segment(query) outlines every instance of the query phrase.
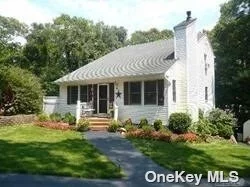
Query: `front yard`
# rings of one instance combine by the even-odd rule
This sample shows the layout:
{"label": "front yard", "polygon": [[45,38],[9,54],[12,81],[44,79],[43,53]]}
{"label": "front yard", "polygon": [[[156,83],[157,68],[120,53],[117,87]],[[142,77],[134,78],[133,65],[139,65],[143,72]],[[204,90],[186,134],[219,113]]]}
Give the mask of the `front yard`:
{"label": "front yard", "polygon": [[6,126],[0,128],[0,148],[1,152],[0,157],[0,173],[21,173],[40,174],[55,175],[70,176],[86,178],[120,178],[122,175],[118,168],[95,148],[85,140],[82,137],[80,133],[73,131],[67,131],[53,130],[30,125],[23,125],[19,126]]}
{"label": "front yard", "polygon": [[169,143],[161,141],[149,140],[144,139],[130,138],[130,139],[135,146],[137,148],[142,152],[153,160],[160,165],[168,169],[172,170],[185,171],[188,173],[201,173],[206,176],[208,170],[213,171],[224,171],[226,175],[231,171],[237,171],[240,177],[250,177],[250,147],[246,145],[237,145],[226,143],[212,142],[214,143]]}

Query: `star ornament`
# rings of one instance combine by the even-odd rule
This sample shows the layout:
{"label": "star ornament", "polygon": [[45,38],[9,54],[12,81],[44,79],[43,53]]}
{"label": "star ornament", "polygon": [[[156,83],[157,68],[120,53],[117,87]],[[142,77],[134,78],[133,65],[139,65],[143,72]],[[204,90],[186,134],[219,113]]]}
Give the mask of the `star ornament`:
{"label": "star ornament", "polygon": [[114,94],[116,94],[116,98],[121,98],[121,94],[122,94],[118,89],[117,92]]}

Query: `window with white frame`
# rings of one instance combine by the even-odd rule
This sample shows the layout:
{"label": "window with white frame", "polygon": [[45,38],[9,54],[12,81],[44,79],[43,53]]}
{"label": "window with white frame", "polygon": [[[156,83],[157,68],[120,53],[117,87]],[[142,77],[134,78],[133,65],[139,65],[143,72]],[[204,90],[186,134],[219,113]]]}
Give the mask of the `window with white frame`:
{"label": "window with white frame", "polygon": [[205,100],[207,103],[208,99],[208,87],[205,87]]}

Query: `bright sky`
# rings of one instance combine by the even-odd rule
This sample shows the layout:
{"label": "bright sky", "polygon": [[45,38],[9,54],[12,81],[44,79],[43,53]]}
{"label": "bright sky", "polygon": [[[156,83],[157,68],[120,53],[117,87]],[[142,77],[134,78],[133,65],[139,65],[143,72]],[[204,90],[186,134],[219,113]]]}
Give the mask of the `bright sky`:
{"label": "bright sky", "polygon": [[212,29],[218,20],[220,13],[220,5],[228,0],[0,0],[0,15],[17,18],[19,20],[28,24],[35,22],[45,23],[46,22],[50,22],[56,17],[63,13],[73,16],[83,17],[94,21],[95,22],[102,21],[106,24],[119,26],[123,26],[127,29],[129,34],[130,34],[136,30],[147,30],[150,28],[155,27],[161,30],[166,28],[171,30],[176,24],[185,19],[187,10],[192,10],[192,17],[198,18],[197,23],[197,27],[199,30],[204,29]]}

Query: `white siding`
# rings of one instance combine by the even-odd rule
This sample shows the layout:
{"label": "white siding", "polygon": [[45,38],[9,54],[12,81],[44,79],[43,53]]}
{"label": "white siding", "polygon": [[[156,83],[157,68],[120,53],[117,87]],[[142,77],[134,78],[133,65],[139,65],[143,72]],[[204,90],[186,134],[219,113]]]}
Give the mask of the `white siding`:
{"label": "white siding", "polygon": [[[203,36],[198,42],[198,51],[197,55],[199,67],[199,74],[198,78],[199,84],[199,94],[198,92],[199,100],[199,108],[205,111],[205,112],[210,110],[215,107],[215,90],[214,86],[215,81],[214,68],[214,55],[212,49],[208,40],[207,36]],[[207,76],[205,73],[205,67],[204,54],[208,55],[207,56],[207,60],[206,60],[209,65],[207,72]],[[205,101],[205,87],[208,87],[208,101]]]}
{"label": "white siding", "polygon": [[175,57],[181,62],[179,62],[181,70],[177,69],[177,68],[173,70],[173,76],[169,79],[180,79],[183,83],[182,85],[178,85],[182,91],[182,95],[183,100],[177,102],[176,104],[184,108],[175,111],[181,111],[186,107],[188,113],[190,113],[194,121],[198,119],[198,80],[197,82],[198,73],[196,53],[197,41],[197,35],[195,25],[195,20],[187,26],[184,26],[175,28]]}
{"label": "white siding", "polygon": [[[67,113],[68,112],[73,113],[71,114],[76,115],[76,104],[72,104],[68,105],[67,102],[67,85],[61,85],[60,88],[59,103],[58,109],[57,112],[63,114]],[[77,85],[76,83],[75,85]]]}
{"label": "white siding", "polygon": [[[166,79],[164,83],[165,84],[164,95],[164,106],[152,105],[144,105],[143,99],[144,93],[144,89],[142,89],[142,101],[141,105],[124,105],[124,82],[127,80],[120,80],[120,81],[116,83],[115,88],[118,88],[119,90],[122,94],[120,98],[116,98],[115,101],[118,106],[119,106],[118,113],[118,118],[122,121],[124,121],[130,118],[131,118],[133,122],[137,123],[139,122],[141,118],[147,118],[149,122],[149,123],[153,123],[155,119],[161,119],[163,122],[163,124],[167,124],[168,115],[167,98],[167,93],[168,93],[166,85],[167,83]],[[151,78],[142,77],[139,79],[135,79],[132,81],[142,81],[142,84],[144,84],[143,81],[153,79]],[[163,79],[160,77],[159,77],[159,78]]]}

